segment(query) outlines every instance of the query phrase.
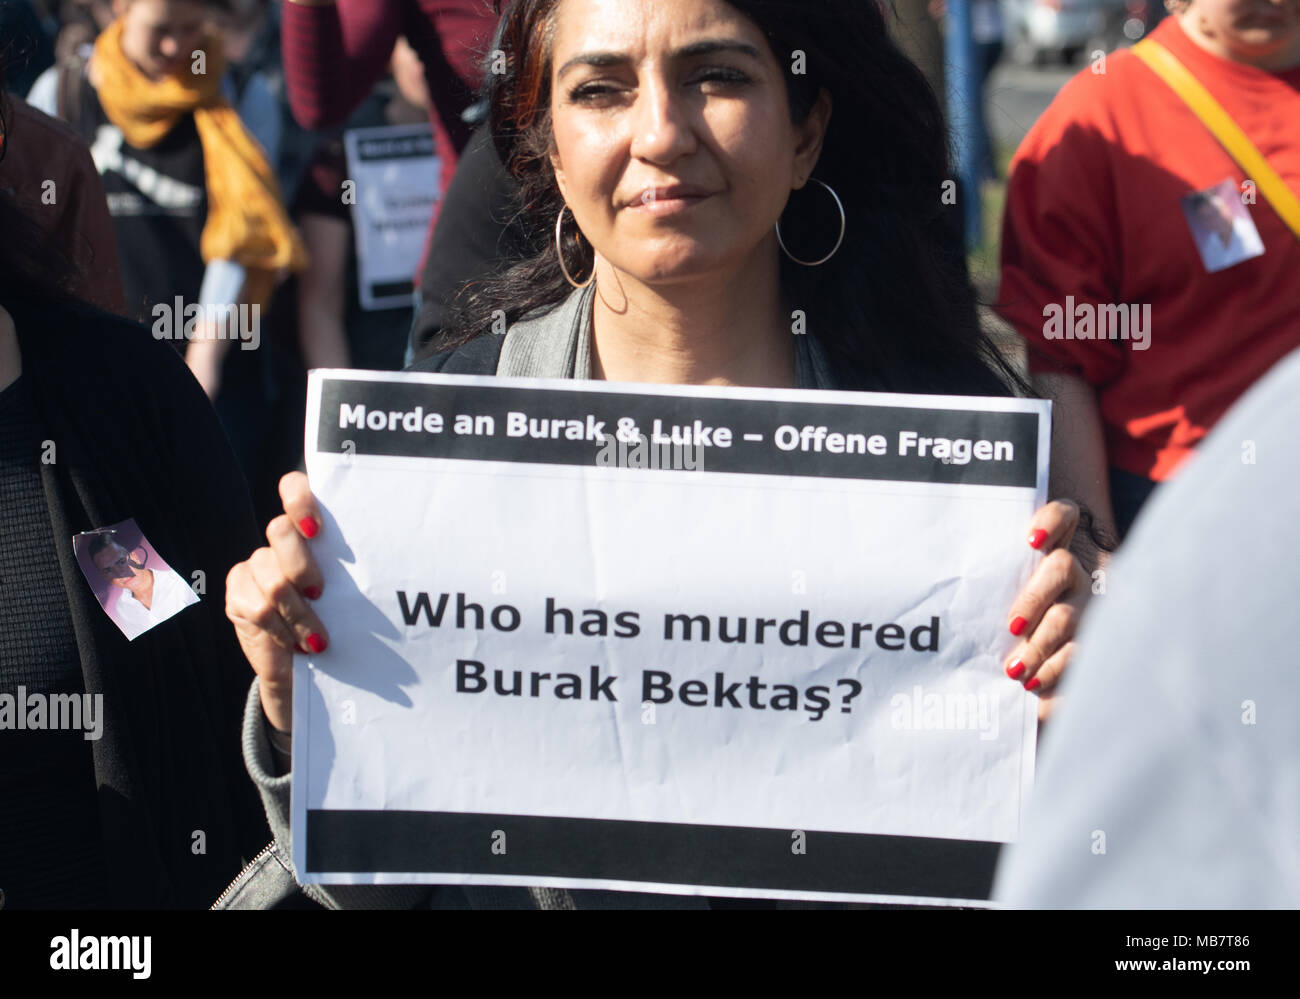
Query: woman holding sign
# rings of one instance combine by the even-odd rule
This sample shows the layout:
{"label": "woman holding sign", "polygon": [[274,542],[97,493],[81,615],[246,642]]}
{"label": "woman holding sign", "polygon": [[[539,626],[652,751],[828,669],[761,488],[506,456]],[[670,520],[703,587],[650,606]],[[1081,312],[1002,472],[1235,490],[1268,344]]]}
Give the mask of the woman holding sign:
{"label": "woman holding sign", "polygon": [[[492,127],[504,161],[522,186],[533,253],[497,280],[468,287],[454,308],[445,350],[414,370],[679,384],[848,389],[1007,396],[1017,383],[979,329],[961,250],[945,219],[942,196],[949,173],[942,117],[923,76],[890,42],[877,5],[850,0],[786,3],[769,0],[517,0],[504,12],[503,43],[508,72],[491,77]],[[311,607],[324,582],[309,545],[323,523],[304,476],[294,473],[280,483],[285,512],[267,527],[268,544],[230,573],[227,607],[257,677],[245,725],[246,758],[285,849],[293,651],[328,649],[328,632]],[[1054,501],[1027,525],[1029,545],[1047,554],[1005,617],[1020,643],[1005,665],[1010,679],[1041,695],[1040,718],[1071,655],[1075,622],[1088,594],[1087,576],[1069,550],[1080,516],[1074,504]],[[633,894],[529,889],[536,905],[632,904]],[[331,904],[401,904],[395,889],[334,889],[316,895]],[[438,889],[433,904],[457,891],[457,904],[476,905],[478,889]],[[502,313],[510,331],[491,335]]]}

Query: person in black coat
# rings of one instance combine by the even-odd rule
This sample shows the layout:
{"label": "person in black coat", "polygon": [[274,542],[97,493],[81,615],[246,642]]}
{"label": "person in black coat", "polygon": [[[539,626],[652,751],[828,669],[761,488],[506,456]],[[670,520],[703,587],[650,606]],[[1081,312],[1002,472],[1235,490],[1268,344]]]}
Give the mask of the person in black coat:
{"label": "person in black coat", "polygon": [[[212,407],[178,355],[141,326],[72,299],[66,258],[16,206],[16,198],[0,191],[0,510],[0,841],[0,904],[8,908],[191,908],[208,906],[270,837],[264,816],[242,768],[238,725],[247,687],[240,651],[223,611],[226,570],[258,545],[259,536],[245,485]],[[199,599],[130,641],[100,606],[74,551],[74,536],[133,520],[157,553],[193,588]],[[96,709],[93,729],[54,728],[52,714],[16,716],[22,705],[75,698]]]}

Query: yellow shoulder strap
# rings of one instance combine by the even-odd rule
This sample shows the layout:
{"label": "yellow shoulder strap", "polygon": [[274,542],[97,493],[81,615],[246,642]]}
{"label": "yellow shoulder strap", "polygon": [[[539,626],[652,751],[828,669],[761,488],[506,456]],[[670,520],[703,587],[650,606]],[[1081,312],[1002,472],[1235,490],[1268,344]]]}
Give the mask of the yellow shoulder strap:
{"label": "yellow shoulder strap", "polygon": [[1183,100],[1239,165],[1293,233],[1300,239],[1300,201],[1228,113],[1174,54],[1153,39],[1147,38],[1132,47],[1132,51]]}

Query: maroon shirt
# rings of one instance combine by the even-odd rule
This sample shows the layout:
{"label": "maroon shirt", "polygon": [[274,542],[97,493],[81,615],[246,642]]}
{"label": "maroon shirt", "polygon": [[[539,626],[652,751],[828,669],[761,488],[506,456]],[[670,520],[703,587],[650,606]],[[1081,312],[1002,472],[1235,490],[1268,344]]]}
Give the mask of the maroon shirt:
{"label": "maroon shirt", "polygon": [[[473,101],[482,77],[483,62],[498,21],[490,0],[337,0],[336,4],[311,6],[287,1],[282,8],[282,53],[291,108],[296,119],[304,128],[319,129],[343,122],[385,74],[397,36],[404,35],[423,63],[432,104],[430,114],[436,149],[442,163],[440,194],[444,195],[471,130],[459,116]],[[441,196],[430,224],[430,236],[441,205]]]}

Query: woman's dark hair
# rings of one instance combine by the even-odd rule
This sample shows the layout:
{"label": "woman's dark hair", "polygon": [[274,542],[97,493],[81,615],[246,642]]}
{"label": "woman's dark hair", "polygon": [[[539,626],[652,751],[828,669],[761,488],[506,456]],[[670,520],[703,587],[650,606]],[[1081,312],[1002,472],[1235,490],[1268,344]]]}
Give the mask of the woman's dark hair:
{"label": "woman's dark hair", "polygon": [[89,543],[87,550],[87,555],[92,559],[101,552],[113,546],[118,544],[117,540],[114,534],[97,534]]}
{"label": "woman's dark hair", "polygon": [[[792,307],[804,311],[808,330],[820,339],[843,387],[925,392],[1005,395],[1025,387],[980,328],[963,246],[941,197],[952,176],[944,120],[936,97],[919,69],[891,41],[875,0],[727,0],[762,29],[778,62],[784,66],[792,120],[804,121],[823,86],[833,98],[832,116],[813,177],[830,185],[842,200],[848,221],[843,244],[829,262],[816,268],[797,265],[782,255],[781,281]],[[451,303],[439,350],[457,346],[491,329],[494,312],[504,310],[507,322],[562,301],[570,292],[554,249],[554,223],[563,205],[551,168],[550,57],[557,0],[512,0],[505,9],[498,35],[506,72],[487,74],[491,128],[503,162],[520,185],[519,226],[525,231],[527,258],[491,279],[468,284]],[[781,230],[790,251],[807,260],[822,256],[839,227],[839,215],[828,193],[815,183],[793,194]],[[590,274],[593,250],[567,225],[563,252],[571,274]]]}

